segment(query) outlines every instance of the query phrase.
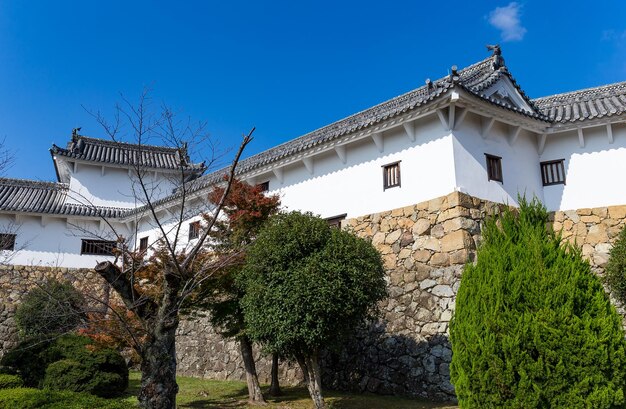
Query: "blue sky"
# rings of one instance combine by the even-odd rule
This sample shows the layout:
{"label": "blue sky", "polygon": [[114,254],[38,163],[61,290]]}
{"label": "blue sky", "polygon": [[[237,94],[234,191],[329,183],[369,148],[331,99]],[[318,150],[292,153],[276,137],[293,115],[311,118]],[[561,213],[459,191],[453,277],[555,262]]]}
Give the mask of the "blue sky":
{"label": "blue sky", "polygon": [[33,1],[0,1],[0,134],[17,159],[6,176],[50,181],[56,179],[48,150],[53,142],[64,147],[74,127],[82,126],[82,134],[104,138],[101,128],[82,106],[110,115],[121,94],[135,100],[145,86],[151,87],[155,104],[165,103],[184,116],[206,121],[209,132],[225,146],[236,145],[242,132],[256,125],[256,137],[245,156],[258,152],[420,86],[426,78],[435,79],[446,75],[451,65],[465,66],[489,56],[484,44],[500,42],[507,65],[526,93],[535,97],[626,80],[626,2],[620,0],[591,2],[575,1],[452,1],[442,2],[408,1],[274,1],[270,2],[150,1]]}

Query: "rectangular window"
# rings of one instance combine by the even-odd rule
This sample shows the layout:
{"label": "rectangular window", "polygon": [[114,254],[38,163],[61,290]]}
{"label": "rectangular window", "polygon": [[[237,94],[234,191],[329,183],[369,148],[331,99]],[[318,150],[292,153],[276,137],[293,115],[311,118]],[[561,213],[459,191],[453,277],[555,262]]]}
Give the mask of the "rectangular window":
{"label": "rectangular window", "polygon": [[113,255],[113,250],[116,246],[116,241],[98,240],[82,239],[81,250],[81,255]]}
{"label": "rectangular window", "polygon": [[485,154],[487,167],[488,180],[495,180],[493,181],[503,182],[502,168],[501,161],[502,158],[500,157],[488,154]]}
{"label": "rectangular window", "polygon": [[144,251],[145,253],[148,248],[148,237],[144,237],[140,239],[139,247],[139,251],[143,253]]}
{"label": "rectangular window", "polygon": [[543,185],[545,186],[561,184],[565,184],[565,177],[564,158],[559,160],[547,161],[540,163],[542,178]]}
{"label": "rectangular window", "polygon": [[330,227],[340,229],[341,227],[341,221],[345,219],[347,214],[343,214],[339,215],[328,218],[325,219]]}
{"label": "rectangular window", "polygon": [[383,184],[384,190],[394,187],[400,187],[400,181],[401,183],[400,174],[400,162],[397,162],[389,164],[383,166]]}
{"label": "rectangular window", "polygon": [[269,181],[265,181],[267,182],[260,183],[256,185],[257,189],[258,187],[260,191],[263,192],[269,191]]}
{"label": "rectangular window", "polygon": [[0,250],[14,250],[15,248],[15,244],[16,234],[0,234]]}
{"label": "rectangular window", "polygon": [[200,221],[196,221],[189,224],[189,240],[195,239],[199,238],[200,232]]}

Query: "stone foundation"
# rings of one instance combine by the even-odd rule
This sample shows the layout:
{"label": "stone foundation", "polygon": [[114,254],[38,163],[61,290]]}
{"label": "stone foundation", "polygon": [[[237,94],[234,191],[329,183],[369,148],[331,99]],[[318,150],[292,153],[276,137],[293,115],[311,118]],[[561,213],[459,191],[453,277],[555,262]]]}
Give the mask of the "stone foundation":
{"label": "stone foundation", "polygon": [[[380,306],[380,318],[366,325],[339,350],[325,352],[322,357],[323,381],[326,386],[338,389],[423,397],[442,400],[454,400],[454,387],[450,384],[449,369],[451,350],[448,338],[448,325],[453,313],[455,296],[460,284],[463,265],[474,260],[480,239],[480,227],[485,215],[494,212],[499,205],[456,192],[416,205],[344,221],[343,227],[371,241],[381,252],[386,270],[389,296]],[[206,318],[181,321],[178,334],[178,369],[181,374],[216,379],[244,379],[245,375],[236,342],[223,339],[208,323]],[[50,277],[67,280],[86,292],[101,297],[108,287],[92,270],[14,266],[0,267],[0,355],[15,344],[17,335],[12,316],[23,294],[36,283]],[[578,245],[596,273],[602,274],[614,241],[625,224],[626,206],[610,207],[559,212],[552,215],[554,228],[562,232],[563,238]],[[297,367],[283,363],[281,367],[281,383],[288,384],[298,383],[301,377]],[[256,351],[258,371],[262,382],[269,382],[270,360]]]}

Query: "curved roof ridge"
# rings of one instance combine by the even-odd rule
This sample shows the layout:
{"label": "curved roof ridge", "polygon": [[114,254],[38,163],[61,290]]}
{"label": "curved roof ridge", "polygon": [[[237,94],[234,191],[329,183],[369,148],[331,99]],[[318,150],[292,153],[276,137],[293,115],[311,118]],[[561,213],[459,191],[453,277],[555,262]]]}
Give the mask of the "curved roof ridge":
{"label": "curved roof ridge", "polygon": [[586,88],[578,90],[564,92],[536,98],[532,99],[533,102],[538,103],[544,103],[550,100],[555,100],[563,98],[563,99],[576,96],[583,94],[589,94],[593,92],[600,92],[606,90],[623,87],[626,89],[626,81],[625,81],[601,85],[599,86]]}
{"label": "curved roof ridge", "polygon": [[60,182],[48,181],[44,181],[27,179],[15,178],[10,178],[0,177],[0,185],[6,185],[23,187],[40,188],[69,189],[69,184]]}

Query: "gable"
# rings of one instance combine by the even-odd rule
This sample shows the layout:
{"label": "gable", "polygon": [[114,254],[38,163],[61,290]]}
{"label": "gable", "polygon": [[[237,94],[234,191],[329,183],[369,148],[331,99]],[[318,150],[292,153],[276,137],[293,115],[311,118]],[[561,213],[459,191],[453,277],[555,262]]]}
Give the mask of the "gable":
{"label": "gable", "polygon": [[503,75],[496,82],[485,89],[482,92],[484,96],[495,101],[532,113],[534,112],[530,105],[526,101],[524,97],[520,93],[517,88],[507,76]]}

